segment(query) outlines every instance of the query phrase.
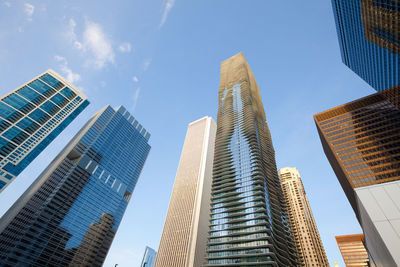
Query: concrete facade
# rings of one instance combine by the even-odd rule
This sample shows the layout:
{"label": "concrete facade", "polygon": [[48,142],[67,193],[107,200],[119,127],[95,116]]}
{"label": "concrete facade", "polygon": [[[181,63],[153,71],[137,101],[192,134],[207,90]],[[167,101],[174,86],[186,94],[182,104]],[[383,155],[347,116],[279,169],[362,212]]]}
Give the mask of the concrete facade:
{"label": "concrete facade", "polygon": [[387,267],[396,266],[400,266],[400,181],[396,181],[387,183],[369,186],[355,189],[357,197],[359,212],[361,220],[361,225],[363,229],[368,250],[376,266],[383,266]]}
{"label": "concrete facade", "polygon": [[216,130],[216,125],[212,118],[205,117],[194,122],[190,123],[188,129],[179,164],[172,193],[165,223],[155,263],[155,267],[199,267],[203,265],[205,260],[207,241],[208,222],[210,218],[209,212],[210,202],[212,171]]}

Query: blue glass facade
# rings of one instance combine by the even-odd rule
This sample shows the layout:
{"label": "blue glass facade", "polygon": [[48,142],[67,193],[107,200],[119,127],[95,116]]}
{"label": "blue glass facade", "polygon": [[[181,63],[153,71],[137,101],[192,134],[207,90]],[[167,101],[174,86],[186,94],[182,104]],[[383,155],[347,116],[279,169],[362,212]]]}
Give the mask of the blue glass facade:
{"label": "blue glass facade", "polygon": [[342,58],[343,62],[377,91],[381,91],[385,89],[391,88],[400,84],[400,2],[397,0],[332,0],[333,10],[336,23]]}
{"label": "blue glass facade", "polygon": [[146,246],[145,252],[140,267],[153,267],[155,262],[156,257],[156,253],[157,254],[155,250],[151,248]]}
{"label": "blue glass facade", "polygon": [[53,71],[49,70],[36,78],[5,96],[0,101],[0,192],[33,161],[59,134],[67,126],[86,108],[89,103],[84,95]]}
{"label": "blue glass facade", "polygon": [[122,106],[115,110],[108,106],[94,115],[91,119],[39,177],[35,182],[7,212],[0,221],[0,262],[12,266],[18,265],[49,266],[101,266],[104,260],[121,220],[150,150],[148,142],[150,135]]}

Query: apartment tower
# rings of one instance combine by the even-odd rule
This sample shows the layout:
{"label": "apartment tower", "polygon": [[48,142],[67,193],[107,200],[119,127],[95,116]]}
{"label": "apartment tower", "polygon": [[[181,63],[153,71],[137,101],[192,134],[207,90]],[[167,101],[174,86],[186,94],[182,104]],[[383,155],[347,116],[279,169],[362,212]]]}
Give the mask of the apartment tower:
{"label": "apartment tower", "polygon": [[371,262],[378,266],[400,266],[400,178],[400,85],[368,96],[314,115],[315,120],[324,151],[360,223],[364,233],[366,246],[371,258]]}
{"label": "apartment tower", "polygon": [[358,75],[376,90],[380,91],[400,85],[400,2],[397,0],[332,0],[333,11],[335,19],[342,58],[343,62]]}
{"label": "apartment tower", "polygon": [[80,91],[66,80],[52,70],[48,70],[4,96],[0,100],[0,192],[7,187],[60,133],[86,108],[89,103],[86,96]]}
{"label": "apartment tower", "polygon": [[294,237],[301,262],[302,262],[302,266],[312,267],[310,266],[329,266],[329,264],[325,252],[312,212],[310,205],[307,198],[305,190],[303,186],[299,171],[295,168],[289,167],[279,169],[279,175],[282,187],[288,207],[289,219],[292,231]]}
{"label": "apartment tower", "polygon": [[363,234],[355,234],[353,235],[335,236],[336,240],[344,261],[347,267],[366,267],[370,266],[369,261],[368,254],[364,245],[365,242]]}
{"label": "apartment tower", "polygon": [[25,192],[3,216],[0,220],[0,263],[5,266],[101,266],[106,256],[122,218],[140,174],[150,149],[148,142],[150,135],[123,106],[116,109],[107,106],[93,116]]}
{"label": "apartment tower", "polygon": [[259,266],[298,266],[296,246],[289,225],[287,209],[276,166],[275,156],[258,85],[242,52],[221,63],[221,78],[219,92],[219,104],[213,173],[211,200],[211,215],[207,261],[206,266],[240,266],[244,265]]}
{"label": "apartment tower", "polygon": [[208,229],[211,187],[212,171],[216,130],[216,125],[211,117],[205,117],[189,124],[177,172],[163,231],[154,267],[200,267],[205,263],[205,259],[207,243],[207,235]]}

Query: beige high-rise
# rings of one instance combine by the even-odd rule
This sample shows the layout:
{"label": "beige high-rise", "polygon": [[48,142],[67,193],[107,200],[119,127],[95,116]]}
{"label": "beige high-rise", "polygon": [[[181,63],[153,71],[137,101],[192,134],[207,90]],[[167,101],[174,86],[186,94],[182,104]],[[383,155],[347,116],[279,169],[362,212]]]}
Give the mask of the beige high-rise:
{"label": "beige high-rise", "polygon": [[279,169],[279,174],[283,190],[287,203],[289,215],[289,219],[292,231],[295,238],[296,244],[303,266],[329,266],[329,265],[321,239],[315,222],[313,216],[301,179],[300,174],[297,168],[287,167]]}
{"label": "beige high-rise", "polygon": [[155,267],[201,267],[205,261],[207,242],[208,225],[210,208],[210,201],[215,138],[216,134],[216,125],[211,117],[205,117],[189,124],[176,176],[172,194],[156,259]]}

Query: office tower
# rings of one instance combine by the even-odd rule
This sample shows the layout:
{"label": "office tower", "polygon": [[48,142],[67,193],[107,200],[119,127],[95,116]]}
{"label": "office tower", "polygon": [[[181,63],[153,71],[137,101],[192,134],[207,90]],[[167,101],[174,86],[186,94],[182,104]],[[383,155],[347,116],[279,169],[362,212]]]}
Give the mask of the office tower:
{"label": "office tower", "polygon": [[340,48],[343,62],[358,75],[375,89],[379,91],[393,87],[400,84],[400,2],[397,0],[332,0],[333,9],[338,35]]}
{"label": "office tower", "polygon": [[298,253],[303,266],[329,266],[329,264],[325,252],[312,212],[310,205],[307,198],[305,190],[303,186],[299,171],[295,168],[289,167],[279,169],[279,175],[284,195],[287,203],[288,209],[289,219],[292,231],[296,244]]}
{"label": "office tower", "polygon": [[400,181],[400,85],[351,102],[314,115],[315,120],[321,141],[326,155],[363,229],[367,249],[373,261],[379,266],[400,266],[400,254],[397,250],[400,246]]}
{"label": "office tower", "polygon": [[156,254],[157,254],[155,250],[147,246],[146,247],[145,252],[140,267],[153,267],[155,262]]}
{"label": "office tower", "polygon": [[242,52],[224,61],[221,65],[221,78],[219,92],[219,104],[213,173],[210,227],[208,253],[208,266],[237,266],[241,265],[262,266],[298,266],[296,248],[289,224],[286,204],[280,183],[276,166],[275,155],[269,130],[267,124],[259,88]]}
{"label": "office tower", "polygon": [[0,105],[0,192],[18,176],[64,129],[67,126],[76,118],[89,103],[85,95],[71,84],[52,70],[48,70],[27,83],[12,91],[1,98]]}
{"label": "office tower", "polygon": [[105,258],[136,184],[150,149],[148,142],[150,135],[123,106],[116,109],[107,106],[95,114],[25,192],[3,216],[0,220],[0,262],[5,266],[101,266]]}
{"label": "office tower", "polygon": [[346,266],[370,266],[369,263],[368,254],[364,245],[364,234],[355,234],[353,235],[335,236],[336,240]]}
{"label": "office tower", "polygon": [[205,117],[189,124],[177,172],[164,227],[155,263],[155,267],[201,267],[205,262],[209,216],[213,157],[216,129],[216,125],[212,118]]}

